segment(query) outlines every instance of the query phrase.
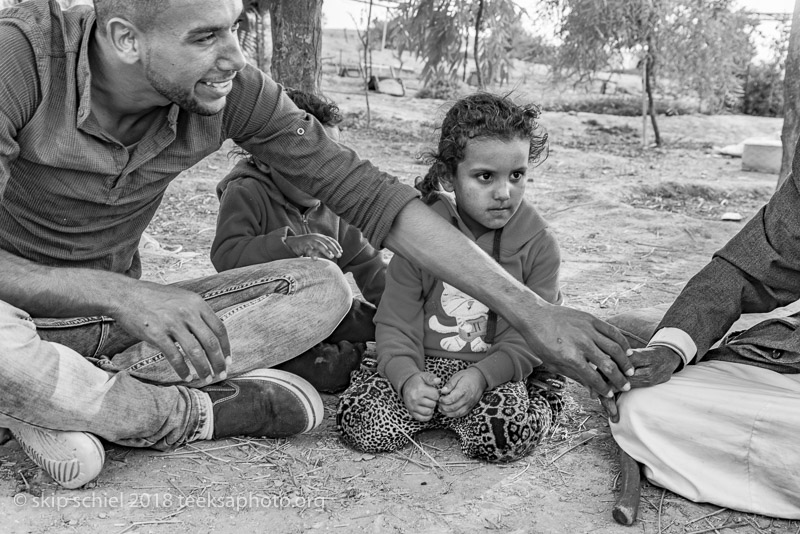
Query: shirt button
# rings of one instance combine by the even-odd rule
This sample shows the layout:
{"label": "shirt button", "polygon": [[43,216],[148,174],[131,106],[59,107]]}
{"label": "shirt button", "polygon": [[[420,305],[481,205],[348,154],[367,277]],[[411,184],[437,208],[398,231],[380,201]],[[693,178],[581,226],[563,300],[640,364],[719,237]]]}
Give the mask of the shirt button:
{"label": "shirt button", "polygon": [[301,127],[297,129],[296,133],[299,135],[304,135],[305,131],[304,128]]}
{"label": "shirt button", "polygon": [[777,360],[777,359],[781,359],[782,355],[782,351],[778,349],[774,349],[770,355],[771,358]]}

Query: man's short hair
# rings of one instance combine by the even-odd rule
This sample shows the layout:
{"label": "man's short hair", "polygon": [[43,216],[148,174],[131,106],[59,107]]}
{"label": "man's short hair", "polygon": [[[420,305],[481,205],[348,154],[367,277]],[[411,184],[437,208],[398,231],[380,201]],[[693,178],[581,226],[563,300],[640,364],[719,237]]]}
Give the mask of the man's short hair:
{"label": "man's short hair", "polygon": [[98,27],[101,33],[105,33],[107,24],[109,20],[115,17],[120,17],[129,21],[142,31],[149,31],[155,24],[158,16],[169,7],[170,0],[94,0],[95,11]]}

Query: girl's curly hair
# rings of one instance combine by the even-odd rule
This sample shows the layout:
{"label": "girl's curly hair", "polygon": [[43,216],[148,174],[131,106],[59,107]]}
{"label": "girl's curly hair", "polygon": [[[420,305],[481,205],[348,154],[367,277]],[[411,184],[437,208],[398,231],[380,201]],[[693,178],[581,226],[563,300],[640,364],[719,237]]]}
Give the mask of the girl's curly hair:
{"label": "girl's curly hair", "polygon": [[422,200],[429,204],[433,202],[441,189],[441,181],[455,176],[458,164],[464,160],[466,146],[471,139],[528,139],[530,143],[528,162],[539,163],[547,157],[548,149],[548,134],[542,130],[537,121],[540,115],[540,108],[534,104],[520,105],[516,104],[508,97],[482,92],[459,99],[447,112],[441,126],[441,132],[437,151],[425,154],[424,160],[431,166],[425,176],[416,178],[415,186],[422,194]]}

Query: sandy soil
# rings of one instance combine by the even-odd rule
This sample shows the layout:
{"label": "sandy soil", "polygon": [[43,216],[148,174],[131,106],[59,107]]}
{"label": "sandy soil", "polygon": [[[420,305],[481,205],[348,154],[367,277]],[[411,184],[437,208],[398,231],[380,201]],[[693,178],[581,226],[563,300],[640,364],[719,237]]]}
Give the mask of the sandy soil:
{"label": "sandy soil", "polygon": [[[436,431],[420,436],[418,444],[389,455],[357,454],[340,444],[331,418],[310,434],[286,440],[231,440],[196,444],[168,454],[108,445],[105,472],[89,487],[74,491],[60,490],[29,461],[14,441],[0,448],[0,532],[162,533],[181,532],[409,532],[652,533],[727,532],[720,525],[732,525],[740,533],[796,533],[799,523],[741,514],[690,502],[646,483],[638,522],[630,528],[615,524],[610,513],[618,483],[616,448],[599,405],[574,383],[565,420],[530,458],[508,465],[490,465],[465,459],[452,435]],[[603,317],[640,307],[671,302],[688,278],[770,197],[777,176],[741,171],[741,161],[715,155],[712,147],[736,143],[750,136],[778,136],[782,121],[738,116],[691,116],[660,118],[666,147],[641,149],[640,119],[586,114],[545,113],[542,121],[551,134],[551,155],[536,171],[527,193],[555,230],[563,250],[563,288],[570,305]],[[417,156],[431,146],[444,102],[370,94],[370,130],[366,129],[365,104],[355,79],[333,77],[327,68],[324,89],[347,114],[343,139],[362,155],[408,182],[425,170]],[[172,185],[148,232],[164,249],[144,249],[145,279],[167,282],[214,272],[207,258],[218,205],[213,186],[232,164],[223,149],[180,176]],[[742,213],[743,222],[722,222],[722,212]],[[332,416],[337,398],[326,395],[326,413]],[[518,95],[535,97],[541,91],[519,86]]]}

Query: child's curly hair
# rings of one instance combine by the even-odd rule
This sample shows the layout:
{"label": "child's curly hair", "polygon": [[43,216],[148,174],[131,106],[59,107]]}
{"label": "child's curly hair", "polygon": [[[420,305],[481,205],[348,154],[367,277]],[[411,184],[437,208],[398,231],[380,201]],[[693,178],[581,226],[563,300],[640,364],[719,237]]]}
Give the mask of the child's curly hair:
{"label": "child's curly hair", "polygon": [[313,116],[324,126],[335,126],[342,122],[343,118],[337,105],[324,97],[318,96],[311,93],[295,89],[287,89],[286,92],[289,97],[295,104],[299,108],[307,112]]}
{"label": "child's curly hair", "polygon": [[441,189],[441,180],[455,176],[458,164],[464,160],[467,143],[473,139],[530,139],[528,163],[539,163],[547,157],[548,145],[548,134],[543,131],[537,121],[540,115],[540,108],[534,104],[521,105],[515,104],[509,97],[482,92],[459,99],[447,112],[441,126],[441,132],[437,151],[425,154],[425,161],[431,166],[425,176],[416,178],[415,186],[422,194],[422,200],[429,204],[433,202]]}

